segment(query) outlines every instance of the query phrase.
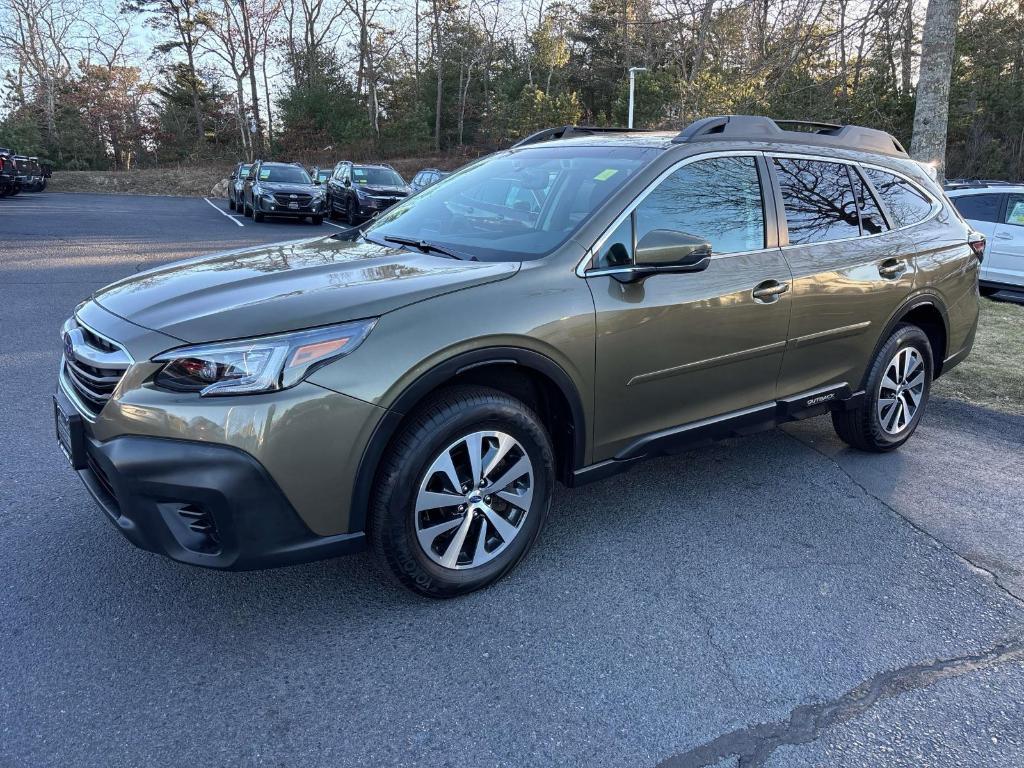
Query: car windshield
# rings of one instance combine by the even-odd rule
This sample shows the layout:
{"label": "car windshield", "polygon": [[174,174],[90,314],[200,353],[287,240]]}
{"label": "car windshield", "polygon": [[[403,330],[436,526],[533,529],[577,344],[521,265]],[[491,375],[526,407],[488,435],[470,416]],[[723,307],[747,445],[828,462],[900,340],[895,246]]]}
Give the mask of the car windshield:
{"label": "car windshield", "polygon": [[635,147],[552,146],[531,148],[499,154],[471,166],[431,186],[381,216],[365,233],[369,239],[380,241],[390,237],[429,242],[461,256],[474,257],[483,261],[517,261],[542,258],[566,241],[595,210],[641,168],[654,150]]}
{"label": "car windshield", "polygon": [[376,167],[362,167],[356,166],[352,168],[352,179],[354,183],[362,185],[373,186],[405,186],[405,182],[397,172],[390,168]]}
{"label": "car windshield", "polygon": [[281,183],[310,184],[312,180],[304,169],[294,166],[262,166],[259,171],[259,180],[264,182]]}

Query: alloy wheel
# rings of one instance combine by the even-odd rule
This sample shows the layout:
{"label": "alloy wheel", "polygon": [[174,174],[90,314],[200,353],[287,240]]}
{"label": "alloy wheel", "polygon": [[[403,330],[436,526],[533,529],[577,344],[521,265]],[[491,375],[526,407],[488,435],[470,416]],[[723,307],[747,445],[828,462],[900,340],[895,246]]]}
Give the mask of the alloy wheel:
{"label": "alloy wheel", "polygon": [[886,433],[894,435],[904,431],[913,420],[921,404],[924,393],[926,374],[924,360],[920,352],[914,347],[906,347],[899,350],[887,365],[879,385],[876,410],[880,425]]}
{"label": "alloy wheel", "polygon": [[422,478],[415,501],[415,530],[420,547],[432,561],[445,568],[460,570],[478,567],[494,559],[509,546],[521,530],[530,509],[534,487],[534,474],[532,462],[522,445],[509,434],[498,431],[476,431],[461,438],[444,449],[433,461]]}

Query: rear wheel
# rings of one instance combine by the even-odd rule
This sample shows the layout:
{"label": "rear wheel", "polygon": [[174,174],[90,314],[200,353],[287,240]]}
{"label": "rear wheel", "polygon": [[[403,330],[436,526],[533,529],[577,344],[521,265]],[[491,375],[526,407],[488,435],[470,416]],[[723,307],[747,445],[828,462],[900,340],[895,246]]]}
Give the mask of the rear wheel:
{"label": "rear wheel", "polygon": [[898,326],[877,354],[868,375],[864,399],[858,407],[847,411],[833,411],[832,418],[836,433],[848,444],[863,451],[882,452],[893,450],[907,441],[919,424],[929,397],[934,368],[931,345],[926,334],[916,326],[906,324]]}
{"label": "rear wheel", "polygon": [[460,386],[441,391],[411,416],[381,463],[371,504],[368,534],[379,559],[399,583],[423,595],[442,599],[459,595],[490,585],[511,570],[533,545],[547,516],[554,482],[554,459],[549,437],[536,415],[522,402],[490,388]]}

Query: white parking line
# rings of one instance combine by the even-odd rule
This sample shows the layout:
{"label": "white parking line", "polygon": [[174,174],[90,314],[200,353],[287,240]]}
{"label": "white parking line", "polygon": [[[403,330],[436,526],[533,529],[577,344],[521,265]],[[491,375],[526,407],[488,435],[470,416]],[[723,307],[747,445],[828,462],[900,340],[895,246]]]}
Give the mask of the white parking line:
{"label": "white parking line", "polygon": [[215,204],[207,198],[202,198],[218,212],[226,217],[231,221],[240,227],[244,227],[244,225],[238,220],[221,209]]}
{"label": "white parking line", "polygon": [[338,225],[324,219],[323,223],[334,227],[339,229],[346,230],[350,228],[350,227]]}

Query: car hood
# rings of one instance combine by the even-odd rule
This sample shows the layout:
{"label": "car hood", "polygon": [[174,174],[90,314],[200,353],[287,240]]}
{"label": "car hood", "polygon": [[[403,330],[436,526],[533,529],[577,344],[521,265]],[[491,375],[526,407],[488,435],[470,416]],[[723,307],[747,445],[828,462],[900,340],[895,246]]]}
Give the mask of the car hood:
{"label": "car hood", "polygon": [[519,263],[493,263],[457,260],[359,241],[320,238],[232,251],[178,262],[137,274],[101,289],[92,297],[100,306],[130,322],[192,343],[265,335],[384,314],[414,302],[480,284],[508,278],[519,270]]}

